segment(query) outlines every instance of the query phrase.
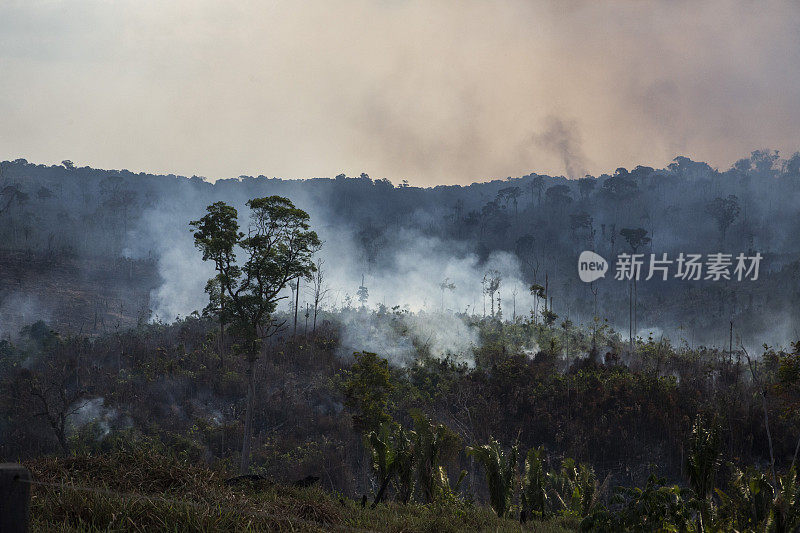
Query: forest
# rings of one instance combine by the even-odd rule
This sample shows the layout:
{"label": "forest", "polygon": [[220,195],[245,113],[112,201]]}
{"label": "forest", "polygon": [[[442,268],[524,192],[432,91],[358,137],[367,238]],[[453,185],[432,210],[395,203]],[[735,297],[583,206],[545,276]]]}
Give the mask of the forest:
{"label": "forest", "polygon": [[[783,160],[775,151],[758,150],[722,171],[680,156],[662,170],[644,167],[576,179],[529,174],[465,186],[421,188],[366,176],[291,180],[248,176],[216,180],[93,169],[66,161],[56,167],[19,160],[0,163],[0,459],[25,463],[34,475],[33,525],[40,530],[154,529],[207,530],[385,529],[396,530],[796,531],[800,524],[800,483],[796,466],[800,443],[800,336],[794,326],[798,308],[800,153]],[[577,256],[588,249],[610,260],[619,253],[762,255],[758,279],[656,279],[626,282],[612,275],[586,284],[577,277]]]}

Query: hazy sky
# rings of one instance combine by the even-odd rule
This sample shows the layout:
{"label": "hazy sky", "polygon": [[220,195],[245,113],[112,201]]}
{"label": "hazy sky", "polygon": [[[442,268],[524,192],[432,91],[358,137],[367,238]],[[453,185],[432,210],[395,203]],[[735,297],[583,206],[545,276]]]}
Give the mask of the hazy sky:
{"label": "hazy sky", "polygon": [[419,184],[461,183],[538,172],[576,176],[644,164],[663,167],[675,155],[687,155],[724,168],[753,149],[769,147],[788,155],[800,148],[800,4],[793,2],[633,2],[440,1],[418,0],[349,1],[67,0],[0,0],[0,158],[49,163],[69,159],[79,165],[204,176],[211,178],[251,175],[302,177],[361,173]]}

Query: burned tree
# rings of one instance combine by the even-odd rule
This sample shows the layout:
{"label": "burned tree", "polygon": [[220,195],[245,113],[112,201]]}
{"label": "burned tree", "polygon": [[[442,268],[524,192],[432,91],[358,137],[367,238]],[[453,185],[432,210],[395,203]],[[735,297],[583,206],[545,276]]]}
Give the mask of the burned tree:
{"label": "burned tree", "polygon": [[311,281],[312,296],[313,304],[313,313],[312,332],[316,331],[317,318],[320,306],[327,297],[330,290],[326,285],[325,280],[324,262],[322,259],[318,259],[315,264],[315,271]]}
{"label": "burned tree", "polygon": [[30,359],[27,364],[18,366],[7,379],[2,401],[8,404],[5,408],[17,410],[19,416],[32,420],[43,420],[55,438],[62,453],[66,456],[70,452],[68,438],[72,417],[85,406],[89,399],[89,391],[82,385],[79,373],[80,368],[78,355],[80,351],[82,340],[74,337],[63,339],[49,329],[42,321],[22,329],[23,333],[35,342],[38,354]]}
{"label": "burned tree", "polygon": [[[629,339],[631,352],[633,351],[634,341],[633,341],[637,328],[637,276],[632,274],[629,295]],[[647,231],[642,228],[623,228],[619,234],[625,238],[631,249],[635,255],[641,247],[645,246],[651,242],[651,238],[647,236]]]}
{"label": "burned tree", "polygon": [[446,277],[439,285],[441,292],[441,311],[444,311],[444,299],[445,291],[449,290],[449,291],[453,292],[456,288],[455,284],[449,281],[449,278]]}
{"label": "burned tree", "polygon": [[496,270],[490,270],[485,273],[483,280],[484,292],[490,297],[491,307],[491,316],[495,317],[494,297],[495,293],[499,290],[502,279],[500,272]]}
{"label": "burned tree", "polygon": [[360,303],[360,308],[365,309],[369,297],[369,293],[368,289],[365,284],[363,273],[362,275],[362,281],[356,293],[358,299]]}

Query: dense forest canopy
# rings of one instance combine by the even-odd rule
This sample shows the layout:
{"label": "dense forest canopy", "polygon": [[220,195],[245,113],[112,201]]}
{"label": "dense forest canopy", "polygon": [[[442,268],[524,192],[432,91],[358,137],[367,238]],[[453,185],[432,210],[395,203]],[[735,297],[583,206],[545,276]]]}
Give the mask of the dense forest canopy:
{"label": "dense forest canopy", "polygon": [[[362,281],[368,289],[368,305],[402,306],[414,311],[446,309],[465,314],[490,315],[496,302],[506,317],[525,315],[542,303],[529,292],[531,284],[547,286],[549,308],[560,317],[589,324],[596,315],[626,333],[632,327],[639,336],[665,334],[678,343],[720,345],[728,342],[730,322],[750,347],[764,342],[786,344],[797,335],[792,324],[798,310],[796,287],[800,234],[797,230],[800,187],[800,154],[782,160],[776,151],[758,150],[722,171],[680,156],[663,169],[640,166],[576,180],[533,174],[465,186],[412,187],[366,176],[291,180],[248,176],[211,182],[201,177],[163,176],[76,166],[71,162],[49,167],[19,160],[0,163],[0,204],[4,253],[26,253],[41,258],[65,257],[113,263],[121,280],[126,269],[143,268],[139,276],[127,276],[150,300],[139,298],[108,321],[131,323],[149,314],[166,321],[202,309],[208,269],[194,252],[186,221],[200,217],[206,205],[222,199],[241,210],[250,197],[284,195],[309,212],[325,245],[322,251],[332,292],[326,304],[338,307],[355,304]],[[680,253],[760,253],[763,257],[758,281],[652,280],[637,283],[634,319],[629,316],[630,284],[613,279],[613,271],[590,286],[577,279],[576,263],[579,252],[590,249],[609,259],[633,249],[625,230],[645,230],[646,236],[639,253],[676,256]],[[0,308],[20,303],[47,316],[64,314],[43,299],[26,297],[27,285],[9,280],[2,288]],[[498,272],[499,286],[488,302],[483,281],[487,272]],[[4,334],[24,323],[20,314]],[[301,306],[311,299],[301,288]]]}

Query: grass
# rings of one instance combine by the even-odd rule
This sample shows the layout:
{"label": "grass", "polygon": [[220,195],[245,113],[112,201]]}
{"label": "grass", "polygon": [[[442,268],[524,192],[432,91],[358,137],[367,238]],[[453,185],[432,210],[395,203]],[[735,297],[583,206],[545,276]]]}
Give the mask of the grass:
{"label": "grass", "polygon": [[[505,532],[532,531],[546,533],[574,531],[577,523],[564,518],[541,522],[530,522],[524,526],[513,520],[499,519],[486,507],[458,503],[443,505],[401,505],[393,503],[381,504],[374,510],[362,508],[359,502],[316,487],[304,488],[279,485],[252,485],[229,487],[224,482],[226,473],[189,464],[174,458],[138,452],[116,452],[111,454],[65,458],[44,458],[26,463],[36,483],[32,488],[31,531],[91,532],[108,531],[159,531],[182,532],[209,531],[358,531],[431,532],[480,531]],[[88,490],[66,489],[60,485],[80,486]]]}

